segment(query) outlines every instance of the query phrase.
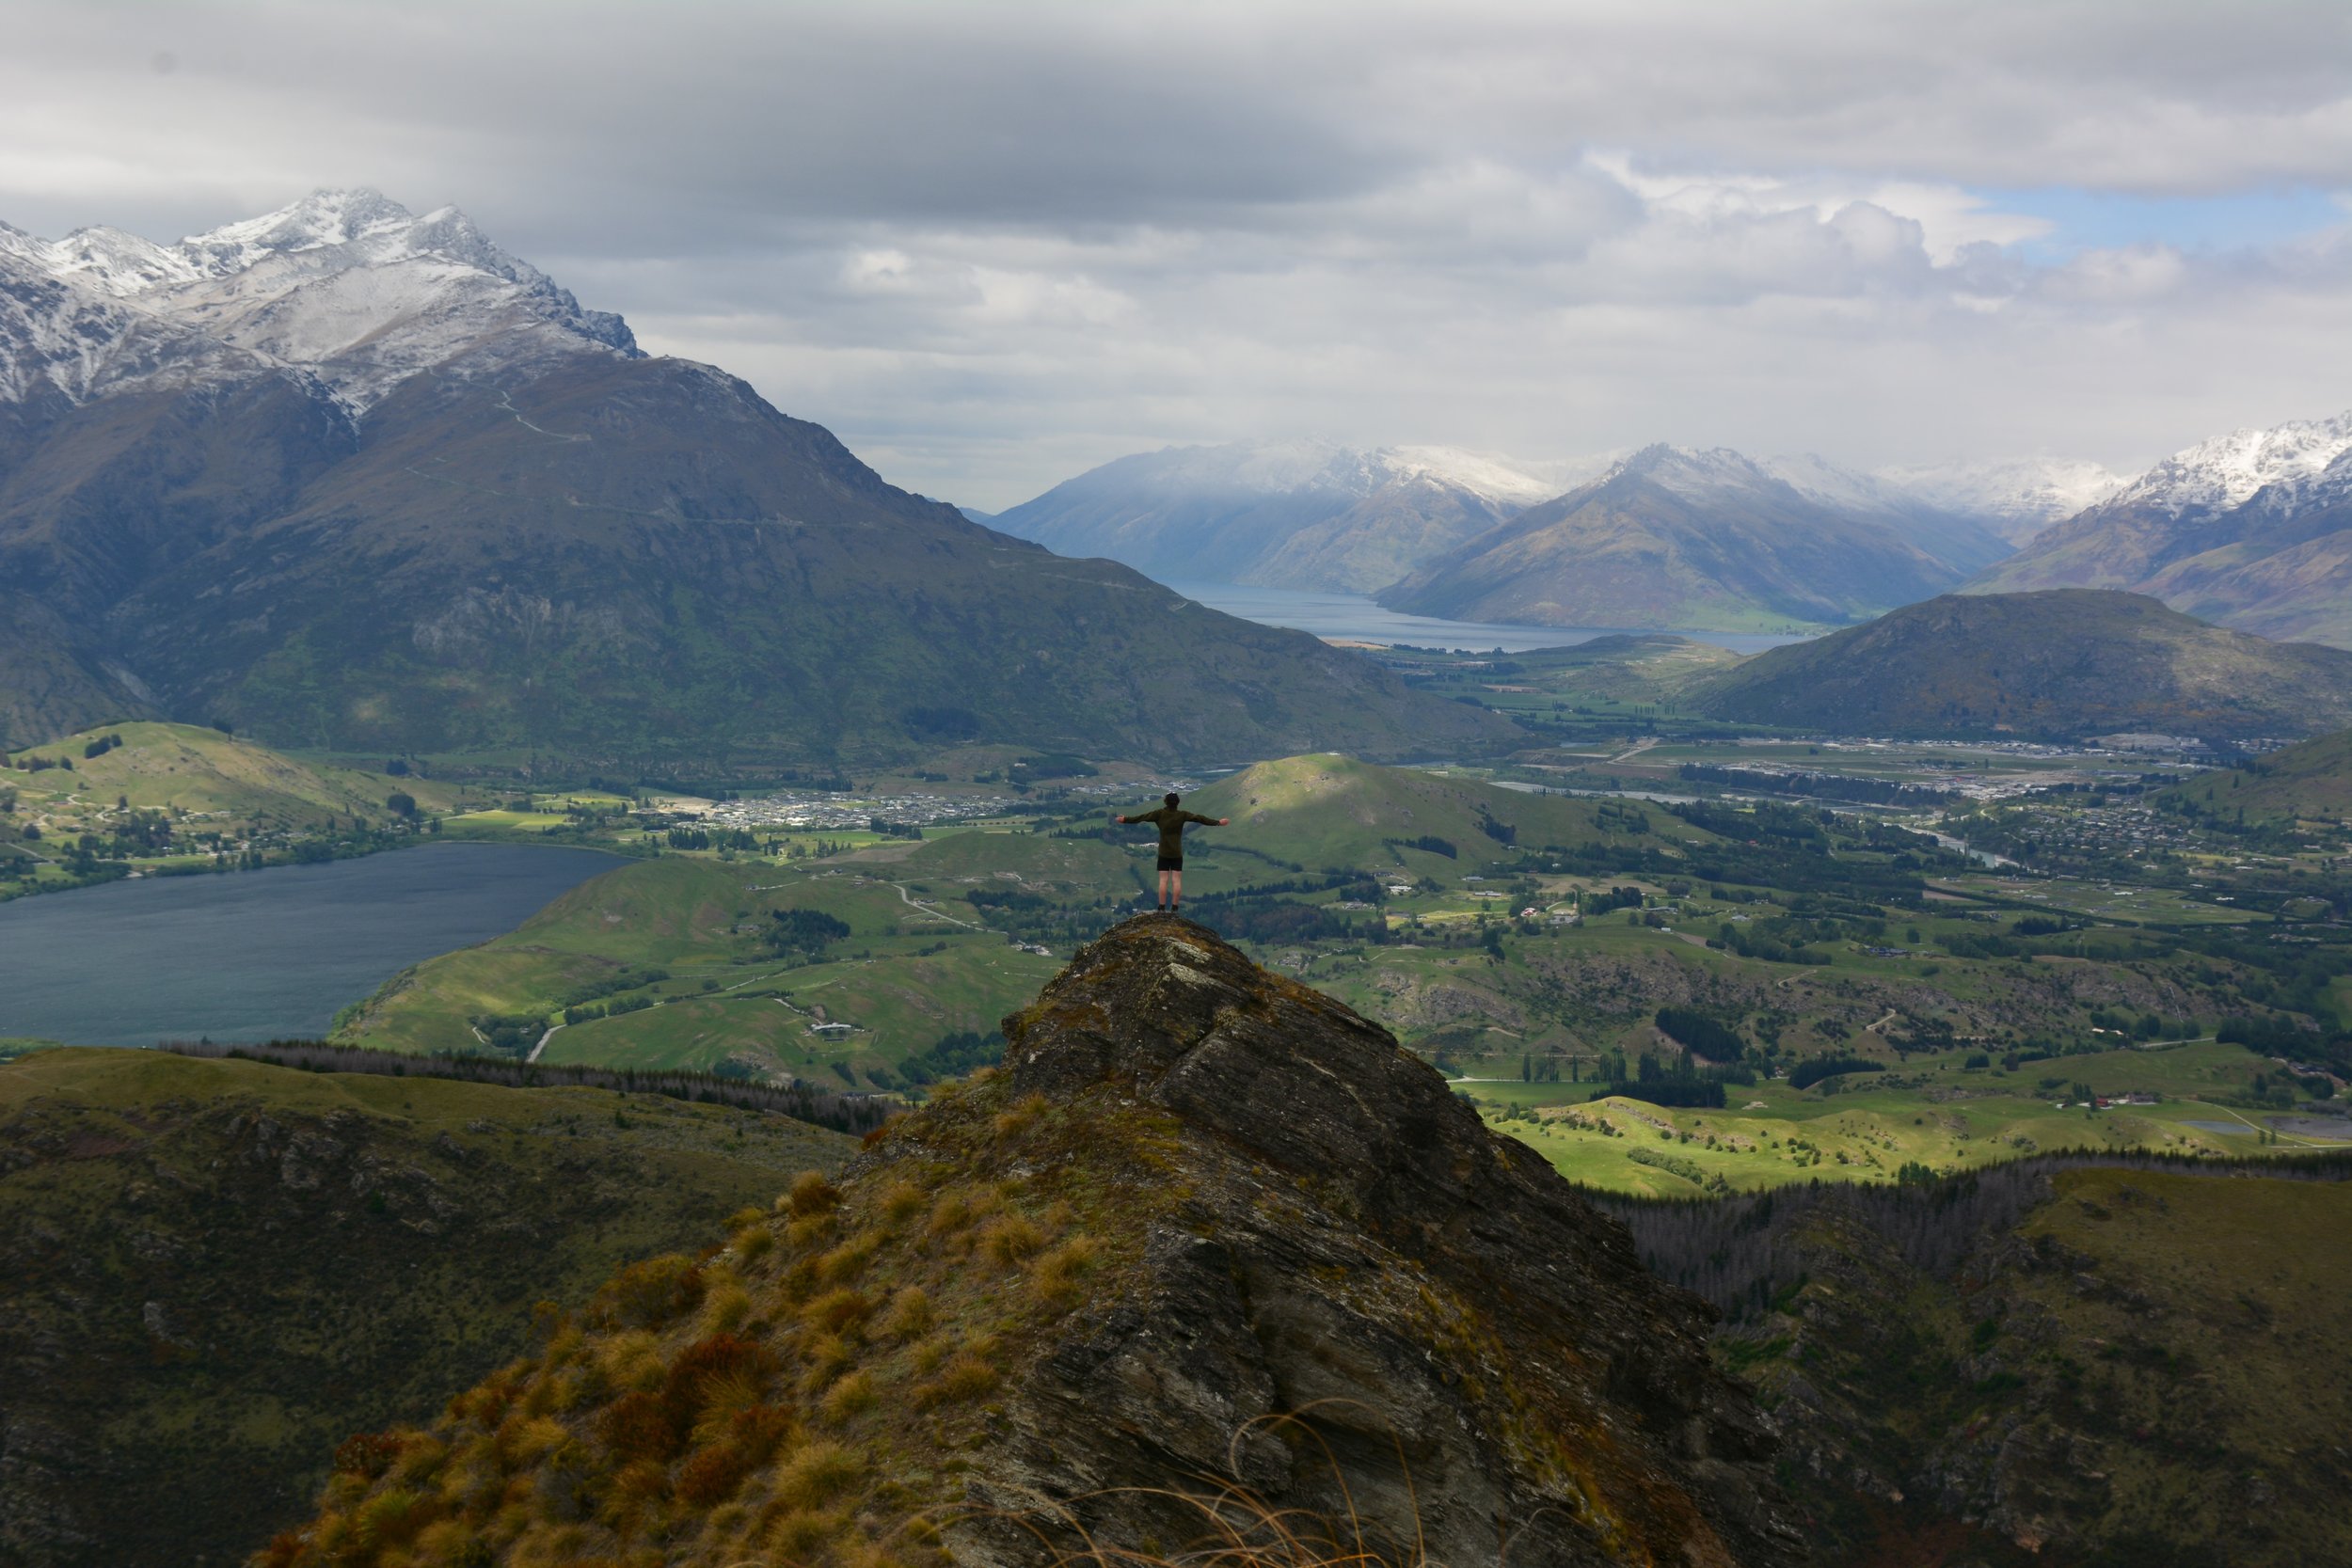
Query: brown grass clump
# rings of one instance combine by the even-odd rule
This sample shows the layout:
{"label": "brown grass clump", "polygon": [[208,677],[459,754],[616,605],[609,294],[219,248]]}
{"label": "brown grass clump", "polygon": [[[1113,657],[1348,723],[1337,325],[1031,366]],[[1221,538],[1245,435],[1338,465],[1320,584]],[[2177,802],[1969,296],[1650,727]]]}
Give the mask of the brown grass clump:
{"label": "brown grass clump", "polygon": [[843,1195],[822,1172],[807,1171],[797,1177],[784,1198],[787,1211],[796,1218],[830,1212],[838,1208]]}
{"label": "brown grass clump", "polygon": [[926,1200],[924,1191],[913,1181],[901,1178],[892,1182],[884,1191],[877,1206],[881,1218],[893,1228],[902,1226],[924,1208]]}
{"label": "brown grass clump", "polygon": [[1057,1307],[1067,1306],[1081,1294],[1083,1277],[1092,1272],[1102,1249],[1100,1242],[1089,1236],[1075,1236],[1038,1259],[1030,1273],[1030,1286],[1044,1302]]}
{"label": "brown grass clump", "polygon": [[866,1321],[873,1310],[873,1301],[863,1291],[850,1286],[829,1291],[811,1299],[801,1309],[801,1322],[818,1334],[838,1334]]}
{"label": "brown grass clump", "polygon": [[934,1202],[927,1231],[933,1239],[945,1239],[957,1235],[997,1212],[1002,1206],[1002,1196],[993,1188],[947,1188]]}
{"label": "brown grass clump", "polygon": [[813,1396],[855,1364],[857,1352],[843,1336],[820,1335],[810,1338],[800,1348],[804,1369],[799,1381],[799,1389],[805,1396]]}
{"label": "brown grass clump", "polygon": [[1004,1213],[990,1221],[978,1233],[978,1243],[983,1254],[1000,1267],[1010,1267],[1034,1255],[1043,1247],[1047,1239],[1043,1230],[1034,1221],[1017,1213]]}
{"label": "brown grass clump", "polygon": [[854,1451],[835,1442],[821,1440],[806,1444],[795,1450],[776,1471],[774,1497],[788,1509],[813,1511],[837,1499],[864,1480],[865,1463]]}
{"label": "brown grass clump", "polygon": [[667,1366],[661,1354],[659,1339],[651,1333],[640,1330],[610,1335],[595,1350],[592,1363],[608,1386],[621,1390],[646,1389],[658,1386],[666,1375]]}
{"label": "brown grass clump", "polygon": [[749,1292],[738,1282],[730,1278],[709,1291],[697,1324],[706,1335],[733,1331],[741,1325],[751,1312],[753,1302]]}
{"label": "brown grass clump", "polygon": [[919,1410],[981,1397],[996,1389],[1001,1376],[993,1362],[968,1349],[951,1356],[936,1376],[914,1389],[914,1402]]}
{"label": "brown grass clump", "polygon": [[819,1281],[826,1284],[838,1284],[854,1278],[869,1265],[880,1245],[880,1238],[869,1233],[844,1242],[818,1259],[817,1271]]}
{"label": "brown grass clump", "polygon": [[691,1259],[673,1253],[624,1268],[597,1293],[590,1307],[591,1316],[612,1325],[647,1329],[660,1326],[692,1309],[700,1301],[705,1285],[702,1272]]}
{"label": "brown grass clump", "polygon": [[764,1219],[737,1230],[731,1237],[729,1247],[739,1261],[746,1265],[755,1262],[773,1248],[776,1239],[773,1231]]}
{"label": "brown grass clump", "polygon": [[795,1508],[778,1513],[768,1528],[767,1545],[779,1563],[799,1563],[816,1561],[846,1530],[850,1520],[844,1512]]}
{"label": "brown grass clump", "polygon": [[873,1407],[879,1401],[879,1391],[873,1376],[864,1370],[852,1370],[840,1377],[826,1390],[819,1402],[820,1415],[830,1424],[838,1425]]}
{"label": "brown grass clump", "polygon": [[892,1297],[887,1311],[877,1327],[878,1333],[888,1338],[902,1341],[914,1339],[928,1332],[934,1320],[932,1305],[928,1294],[921,1287],[909,1285],[900,1289]]}
{"label": "brown grass clump", "polygon": [[1043,1094],[1032,1092],[995,1117],[993,1123],[995,1135],[1002,1140],[1015,1139],[1029,1131],[1050,1108],[1050,1103]]}

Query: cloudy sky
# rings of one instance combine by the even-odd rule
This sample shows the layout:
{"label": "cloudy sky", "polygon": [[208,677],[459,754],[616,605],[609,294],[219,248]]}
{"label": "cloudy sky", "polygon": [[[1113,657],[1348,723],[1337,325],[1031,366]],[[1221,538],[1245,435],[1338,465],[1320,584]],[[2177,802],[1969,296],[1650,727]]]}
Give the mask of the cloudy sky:
{"label": "cloudy sky", "polygon": [[118,5],[10,0],[0,58],[0,218],[46,235],[102,221],[166,239],[276,207],[318,185],[371,184],[419,210],[452,201],[594,306],[626,313],[647,347],[721,363],[790,412],[827,423],[897,483],[1000,508],[1105,458],[1168,443],[1294,436],[1456,445],[1546,459],[1665,439],[1877,466],[2049,453],[2134,468],[2206,435],[2352,406],[2352,4],[2326,3],[1866,3],[1243,4],[496,4]]}

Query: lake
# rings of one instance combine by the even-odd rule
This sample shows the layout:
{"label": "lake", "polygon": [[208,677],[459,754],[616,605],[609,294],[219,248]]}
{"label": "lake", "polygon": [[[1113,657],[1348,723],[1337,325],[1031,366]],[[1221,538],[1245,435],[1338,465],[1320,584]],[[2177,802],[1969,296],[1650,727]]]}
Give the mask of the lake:
{"label": "lake", "polygon": [[413,962],[509,931],[558,895],[627,861],[593,850],[511,845],[447,843],[324,863],[215,875],[136,879],[0,904],[0,1036],[48,1037],[79,1044],[146,1045],[168,1037],[247,1041],[323,1036],[336,1012]]}
{"label": "lake", "polygon": [[[1265,625],[1303,630],[1319,638],[1480,651],[1501,648],[1506,652],[1571,645],[1599,637],[1623,634],[1622,629],[1536,626],[1461,622],[1392,612],[1365,596],[1188,581],[1169,581],[1167,586],[1212,609]],[[1801,637],[1681,631],[1675,634],[1747,655],[1806,639]]]}

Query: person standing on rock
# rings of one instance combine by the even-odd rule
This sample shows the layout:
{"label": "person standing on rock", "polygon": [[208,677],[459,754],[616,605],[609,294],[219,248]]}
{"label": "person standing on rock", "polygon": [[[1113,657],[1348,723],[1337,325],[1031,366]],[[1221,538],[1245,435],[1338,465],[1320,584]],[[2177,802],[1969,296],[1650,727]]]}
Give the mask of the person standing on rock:
{"label": "person standing on rock", "polygon": [[1169,791],[1159,810],[1130,816],[1117,816],[1114,820],[1122,825],[1150,823],[1156,827],[1158,833],[1159,908],[1168,912],[1176,913],[1181,904],[1181,877],[1183,866],[1183,833],[1186,823],[1223,827],[1230,824],[1230,818],[1213,818],[1180,809],[1180,795]]}

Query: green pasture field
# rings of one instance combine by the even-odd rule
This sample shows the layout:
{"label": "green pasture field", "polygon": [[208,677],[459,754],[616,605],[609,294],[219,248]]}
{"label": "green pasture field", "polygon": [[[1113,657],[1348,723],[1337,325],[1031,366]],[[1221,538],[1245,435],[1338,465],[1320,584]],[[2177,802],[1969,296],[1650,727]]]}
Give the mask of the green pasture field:
{"label": "green pasture field", "polygon": [[[1809,1180],[1890,1180],[1914,1162],[1941,1175],[2027,1155],[2075,1148],[2235,1154],[2344,1146],[2337,1141],[2276,1131],[2269,1113],[2247,1112],[2198,1097],[2237,1095],[2272,1064],[2241,1047],[2207,1041],[2026,1062],[2013,1073],[1963,1068],[1962,1052],[1915,1058],[1897,1072],[1849,1075],[1801,1092],[1777,1080],[1727,1087],[1725,1108],[1667,1108],[1619,1097],[1589,1101],[1594,1085],[1459,1080],[1456,1088],[1478,1104],[1495,1130],[1530,1144],[1567,1178],[1599,1189],[1663,1196],[1695,1196],[1708,1190],[1749,1190]],[[2155,1095],[2157,1103],[2087,1108],[2073,1099],[2071,1085],[2080,1083],[2098,1096]],[[1632,1157],[1636,1149],[1681,1163],[1661,1165]]]}

